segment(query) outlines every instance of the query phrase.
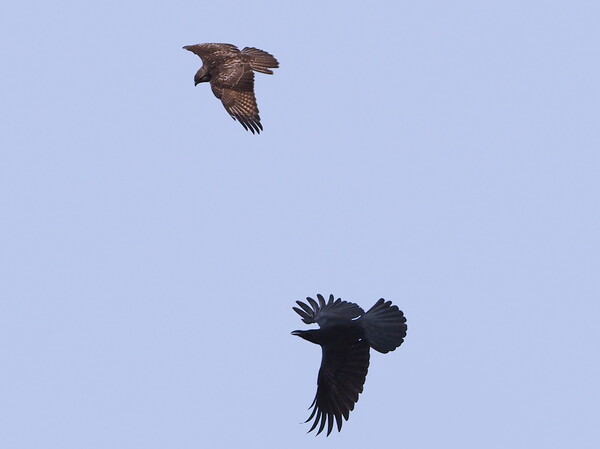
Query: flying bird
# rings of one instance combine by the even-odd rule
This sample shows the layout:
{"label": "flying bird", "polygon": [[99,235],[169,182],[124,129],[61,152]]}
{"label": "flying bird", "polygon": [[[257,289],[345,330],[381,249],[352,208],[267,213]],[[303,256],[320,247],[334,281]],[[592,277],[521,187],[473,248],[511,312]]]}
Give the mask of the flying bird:
{"label": "flying bird", "polygon": [[335,421],[339,432],[342,427],[342,417],[347,421],[363,388],[369,366],[370,348],[382,353],[386,353],[394,350],[403,343],[407,330],[406,319],[398,307],[381,298],[366,313],[357,304],[337,299],[330,295],[327,303],[322,295],[317,294],[318,302],[307,296],[308,305],[301,301],[296,301],[299,307],[292,307],[306,324],[318,323],[319,329],[293,331],[291,335],[296,335],[322,347],[322,359],[317,381],[317,393],[310,407],[312,411],[305,423],[315,418],[309,432],[319,427],[317,435],[321,433],[327,424],[327,437],[331,433]]}
{"label": "flying bird", "polygon": [[262,50],[251,47],[245,47],[240,51],[235,45],[220,43],[207,43],[187,46],[182,47],[196,54],[202,59],[203,64],[194,77],[195,86],[203,82],[209,82],[215,96],[221,100],[227,112],[245,128],[253,133],[259,133],[263,128],[260,122],[259,110],[257,106],[254,90],[254,71],[267,74],[274,74],[271,69],[280,67],[278,61],[270,54]]}

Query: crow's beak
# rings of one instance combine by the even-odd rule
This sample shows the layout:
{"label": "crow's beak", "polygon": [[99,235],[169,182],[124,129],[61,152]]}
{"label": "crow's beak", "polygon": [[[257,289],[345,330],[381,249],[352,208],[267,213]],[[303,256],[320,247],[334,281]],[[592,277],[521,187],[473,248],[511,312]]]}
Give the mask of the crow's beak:
{"label": "crow's beak", "polygon": [[293,331],[292,330],[291,335],[293,335],[300,336],[302,332],[303,331],[297,330]]}

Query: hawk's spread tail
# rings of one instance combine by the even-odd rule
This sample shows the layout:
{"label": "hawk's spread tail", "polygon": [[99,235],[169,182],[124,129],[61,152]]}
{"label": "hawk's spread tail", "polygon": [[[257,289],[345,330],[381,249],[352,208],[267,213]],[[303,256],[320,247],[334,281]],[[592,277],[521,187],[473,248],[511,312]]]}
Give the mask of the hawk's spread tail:
{"label": "hawk's spread tail", "polygon": [[250,57],[249,59],[249,63],[252,69],[253,70],[262,73],[269,74],[273,74],[272,68],[278,68],[279,64],[277,60],[270,54],[262,50],[256,48],[250,47],[245,47],[242,51],[242,53]]}
{"label": "hawk's spread tail", "polygon": [[377,351],[382,353],[386,353],[392,351],[402,343],[407,331],[406,319],[398,307],[383,299],[379,299],[376,304],[361,317],[362,324],[365,330],[365,336],[371,347]]}

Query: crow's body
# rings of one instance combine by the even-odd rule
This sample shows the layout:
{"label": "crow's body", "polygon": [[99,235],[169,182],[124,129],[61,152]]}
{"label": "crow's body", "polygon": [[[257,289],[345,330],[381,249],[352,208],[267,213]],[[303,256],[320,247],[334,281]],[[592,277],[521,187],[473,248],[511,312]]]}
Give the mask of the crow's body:
{"label": "crow's body", "polygon": [[278,61],[267,52],[251,47],[245,47],[240,51],[235,45],[218,43],[207,43],[182,47],[200,56],[204,65],[199,69],[194,78],[195,85],[209,81],[214,95],[222,101],[224,107],[234,120],[238,120],[246,130],[259,134],[262,129],[259,113],[254,92],[254,71],[267,74],[274,74],[271,69],[279,67]]}
{"label": "crow's body", "polygon": [[366,313],[356,304],[336,299],[331,294],[327,303],[322,295],[317,295],[318,302],[311,298],[307,298],[308,304],[297,300],[298,307],[292,307],[302,318],[305,324],[319,323],[319,329],[293,331],[292,333],[322,347],[322,360],[319,372],[317,393],[311,406],[312,410],[307,422],[314,418],[314,422],[309,432],[319,426],[317,434],[321,433],[327,424],[327,436],[331,433],[335,422],[340,432],[343,420],[348,420],[349,414],[363,389],[369,365],[371,347],[380,352],[385,353],[392,351],[402,343],[407,331],[406,320],[402,312],[388,301],[381,299]]}

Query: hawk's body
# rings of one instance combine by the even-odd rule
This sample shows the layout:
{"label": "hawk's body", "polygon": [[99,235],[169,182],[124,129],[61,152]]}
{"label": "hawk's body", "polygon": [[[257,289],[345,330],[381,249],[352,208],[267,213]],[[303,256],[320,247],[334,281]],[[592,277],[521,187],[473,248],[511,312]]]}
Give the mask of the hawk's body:
{"label": "hawk's body", "polygon": [[235,45],[218,43],[208,43],[182,47],[196,54],[203,60],[203,65],[196,74],[194,80],[196,85],[202,82],[210,82],[214,95],[221,100],[227,112],[247,130],[258,133],[263,129],[260,120],[259,112],[254,93],[254,71],[269,74],[274,74],[271,69],[279,66],[278,61],[268,53],[252,47],[246,47],[240,51]]}

